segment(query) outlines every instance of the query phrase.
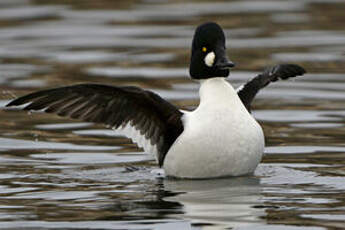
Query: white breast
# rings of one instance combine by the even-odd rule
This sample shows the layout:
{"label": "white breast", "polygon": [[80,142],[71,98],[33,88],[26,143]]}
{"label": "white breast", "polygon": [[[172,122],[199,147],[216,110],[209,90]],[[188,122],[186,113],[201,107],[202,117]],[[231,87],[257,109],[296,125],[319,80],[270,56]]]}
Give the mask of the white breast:
{"label": "white breast", "polygon": [[212,78],[202,82],[200,90],[200,105],[195,111],[183,114],[184,130],[169,150],[164,163],[164,168],[168,176],[184,178],[206,178],[242,175],[252,173],[255,169],[261,159],[264,148],[264,136],[260,126],[248,112],[242,103],[237,94],[230,84],[223,78]]}

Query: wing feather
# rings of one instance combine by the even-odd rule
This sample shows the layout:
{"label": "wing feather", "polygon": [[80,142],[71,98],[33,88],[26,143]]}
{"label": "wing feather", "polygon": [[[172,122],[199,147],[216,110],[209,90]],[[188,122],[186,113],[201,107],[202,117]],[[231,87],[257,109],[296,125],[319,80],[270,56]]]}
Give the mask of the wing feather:
{"label": "wing feather", "polygon": [[280,79],[285,80],[294,77],[302,75],[306,73],[305,69],[300,66],[293,64],[282,64],[266,68],[263,73],[255,77],[244,85],[239,87],[237,93],[243,103],[246,107],[249,112],[251,111],[251,104],[256,95],[259,91],[261,89],[268,85],[269,83],[274,82]]}
{"label": "wing feather", "polygon": [[10,102],[7,106],[16,106],[29,103],[23,110],[42,110],[48,113],[55,113],[60,116],[66,116],[96,123],[102,123],[110,127],[124,131],[127,130],[127,135],[137,142],[146,150],[150,150],[157,153],[157,158],[160,166],[162,166],[164,161],[165,156],[170,147],[183,130],[181,118],[182,114],[176,107],[163,99],[155,93],[135,87],[120,87],[92,84],[81,84],[39,91],[16,99]]}

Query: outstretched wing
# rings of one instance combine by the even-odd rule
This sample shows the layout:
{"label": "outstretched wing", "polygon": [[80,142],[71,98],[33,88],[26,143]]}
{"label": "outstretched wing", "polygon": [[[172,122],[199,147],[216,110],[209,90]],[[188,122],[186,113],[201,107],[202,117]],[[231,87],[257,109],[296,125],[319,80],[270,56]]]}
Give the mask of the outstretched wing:
{"label": "outstretched wing", "polygon": [[16,106],[29,103],[23,110],[43,110],[48,113],[55,113],[61,116],[65,116],[86,121],[105,124],[110,127],[124,131],[126,135],[143,147],[146,152],[156,153],[157,158],[160,166],[162,166],[164,161],[165,156],[170,147],[183,130],[183,125],[181,119],[182,113],[174,106],[153,92],[141,89],[137,87],[120,87],[92,84],[80,84],[70,86],[51,89],[35,92],[11,101],[7,106]]}
{"label": "outstretched wing", "polygon": [[293,64],[281,64],[275,66],[266,68],[263,73],[258,75],[244,85],[239,87],[237,90],[238,95],[243,103],[246,107],[249,112],[251,111],[251,104],[254,98],[259,91],[261,89],[268,85],[270,82],[274,82],[280,79],[285,80],[294,77],[302,75],[306,73],[305,69],[297,65]]}

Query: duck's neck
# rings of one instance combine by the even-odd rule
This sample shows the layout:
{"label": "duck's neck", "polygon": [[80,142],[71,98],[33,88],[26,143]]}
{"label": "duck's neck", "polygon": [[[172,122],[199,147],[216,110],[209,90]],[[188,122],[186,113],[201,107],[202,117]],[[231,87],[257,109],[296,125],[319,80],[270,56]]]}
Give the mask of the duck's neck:
{"label": "duck's neck", "polygon": [[199,93],[200,97],[200,105],[205,104],[217,104],[226,103],[228,104],[231,100],[233,97],[238,98],[236,91],[233,88],[223,77],[219,77],[215,78],[212,78],[200,81],[201,86],[200,87]]}

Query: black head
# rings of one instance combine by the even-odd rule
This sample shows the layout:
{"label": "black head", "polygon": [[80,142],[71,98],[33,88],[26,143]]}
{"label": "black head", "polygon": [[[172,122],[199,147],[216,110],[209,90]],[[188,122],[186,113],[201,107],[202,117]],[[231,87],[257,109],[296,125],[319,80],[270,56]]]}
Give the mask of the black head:
{"label": "black head", "polygon": [[197,27],[193,38],[191,59],[190,68],[190,74],[193,79],[205,79],[215,77],[227,77],[229,74],[229,68],[234,67],[234,63],[228,60],[226,56],[225,40],[225,36],[223,31],[221,27],[217,24],[212,22],[208,22]]}

